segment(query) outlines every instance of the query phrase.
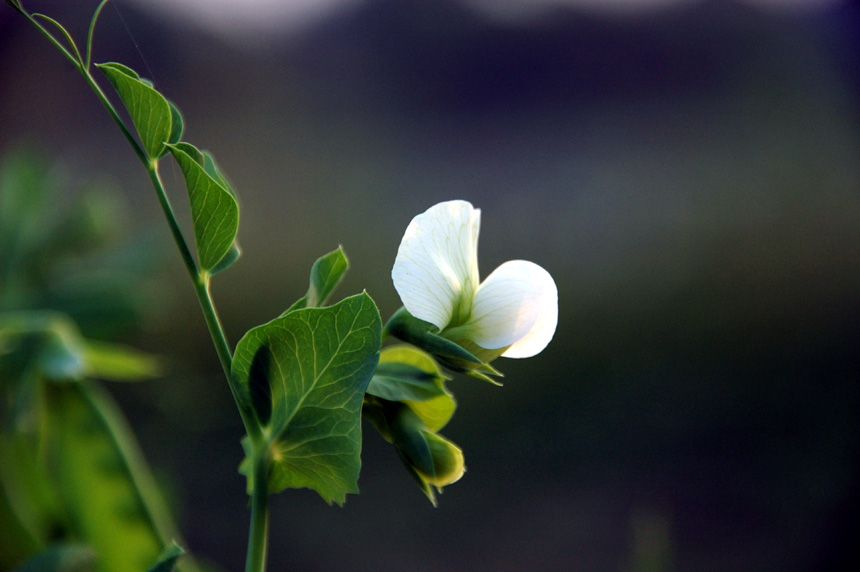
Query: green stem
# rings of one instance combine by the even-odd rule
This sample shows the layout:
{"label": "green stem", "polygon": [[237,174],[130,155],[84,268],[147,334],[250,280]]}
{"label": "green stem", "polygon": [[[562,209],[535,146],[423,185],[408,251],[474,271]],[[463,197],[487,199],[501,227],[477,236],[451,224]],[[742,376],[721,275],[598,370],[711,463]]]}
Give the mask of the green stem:
{"label": "green stem", "polygon": [[252,453],[253,457],[253,476],[251,506],[251,518],[245,572],[265,572],[266,566],[268,535],[268,455],[266,451],[260,451],[255,448]]}

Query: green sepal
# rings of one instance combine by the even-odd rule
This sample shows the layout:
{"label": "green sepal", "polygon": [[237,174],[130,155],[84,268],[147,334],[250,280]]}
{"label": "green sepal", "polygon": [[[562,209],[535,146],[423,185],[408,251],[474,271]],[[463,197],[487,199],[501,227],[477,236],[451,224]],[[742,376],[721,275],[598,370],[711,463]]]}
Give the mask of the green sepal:
{"label": "green sepal", "polygon": [[88,546],[74,544],[54,544],[36,554],[12,571],[15,572],[97,572],[97,560],[95,552]]}
{"label": "green sepal", "polygon": [[161,156],[174,131],[172,123],[172,109],[167,99],[152,87],[151,83],[141,79],[137,73],[122,64],[112,62],[96,65],[107,77],[118,93],[130,116],[149,159],[155,159]]}
{"label": "green sepal", "polygon": [[[253,410],[261,421],[268,418],[262,429],[267,438],[270,458],[269,492],[278,492],[286,488],[312,488],[328,503],[344,504],[346,494],[357,492],[357,479],[360,468],[362,399],[379,357],[381,322],[375,303],[365,292],[324,308],[307,308],[296,310],[251,330],[237,343],[231,375],[239,383],[242,406]],[[267,379],[272,406],[265,405],[266,389],[259,386]],[[249,463],[246,459],[240,470],[248,474]]]}
{"label": "green sepal", "polygon": [[503,375],[471,350],[488,352],[469,342],[459,343],[440,334],[437,326],[414,317],[403,307],[394,314],[386,325],[386,332],[394,337],[418,347],[432,354],[446,367],[452,371],[465,374],[488,382],[498,386],[502,384],[488,376],[499,376]]}
{"label": "green sepal", "polygon": [[185,555],[185,550],[174,541],[172,544],[165,548],[154,565],[147,570],[147,572],[171,572],[174,568],[180,556]]}
{"label": "green sepal", "polygon": [[436,492],[460,479],[465,471],[464,457],[461,449],[452,442],[426,427],[420,418],[409,405],[369,396],[365,399],[364,413],[385,439],[393,444],[398,455],[408,472],[434,506],[436,506]]}
{"label": "green sepal", "polygon": [[222,183],[223,179],[206,168],[206,155],[189,143],[181,142],[167,146],[179,164],[184,176],[191,206],[192,219],[199,264],[202,270],[211,273],[216,269],[223,270],[226,266],[221,264],[225,257],[232,263],[238,256],[238,247],[234,247],[239,221],[239,207],[233,193]]}
{"label": "green sepal", "polygon": [[456,401],[445,385],[447,379],[431,355],[416,348],[405,345],[389,346],[381,351],[379,364],[367,390],[367,394],[391,401],[401,401],[409,406],[430,430],[437,431],[443,428],[452,417],[456,409]]}
{"label": "green sepal", "polygon": [[432,324],[414,317],[403,307],[392,316],[386,325],[386,330],[390,335],[416,346],[438,357],[450,358],[471,363],[478,367],[485,365],[481,360],[459,345],[438,335],[438,328]]}
{"label": "green sepal", "polygon": [[321,307],[326,303],[333,292],[340,283],[349,267],[349,261],[340,245],[337,249],[322,256],[315,261],[311,269],[308,292],[285,311],[283,315],[295,310],[307,307]]}
{"label": "green sepal", "polygon": [[407,405],[396,402],[387,402],[385,406],[386,419],[393,444],[404,454],[410,465],[420,472],[435,477],[435,472],[433,460],[429,446],[423,433],[424,425],[418,416]]}

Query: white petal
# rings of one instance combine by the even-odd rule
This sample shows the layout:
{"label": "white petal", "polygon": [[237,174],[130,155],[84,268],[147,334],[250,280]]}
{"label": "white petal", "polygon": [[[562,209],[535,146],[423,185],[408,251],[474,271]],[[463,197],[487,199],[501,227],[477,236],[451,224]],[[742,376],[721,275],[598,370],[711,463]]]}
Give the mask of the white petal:
{"label": "white petal", "polygon": [[464,302],[468,308],[479,281],[477,258],[477,247],[481,212],[466,201],[448,201],[436,205],[414,218],[408,226],[399,247],[392,272],[394,285],[405,307],[413,316],[432,323],[441,329],[450,324]]}
{"label": "white petal", "polygon": [[536,264],[528,263],[532,265],[531,276],[538,288],[539,292],[537,303],[539,310],[538,318],[526,335],[517,341],[502,354],[503,357],[514,358],[524,358],[531,357],[541,352],[549,343],[552,339],[556,330],[558,318],[558,294],[556,285],[552,277],[546,270]]}
{"label": "white petal", "polygon": [[530,262],[517,260],[507,262],[498,267],[480,286],[476,294],[469,323],[469,336],[475,343],[486,349],[496,349],[512,345],[526,336],[538,320],[541,312],[542,289],[544,282],[542,274],[547,274],[545,270]]}

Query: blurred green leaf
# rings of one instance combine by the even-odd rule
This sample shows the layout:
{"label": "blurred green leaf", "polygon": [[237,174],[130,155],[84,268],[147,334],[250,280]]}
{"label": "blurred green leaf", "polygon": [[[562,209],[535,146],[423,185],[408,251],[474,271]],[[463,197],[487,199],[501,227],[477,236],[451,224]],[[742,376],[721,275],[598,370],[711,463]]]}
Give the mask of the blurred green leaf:
{"label": "blurred green leaf", "polygon": [[138,74],[129,68],[119,63],[110,62],[102,64],[96,64],[98,68],[102,70],[117,91],[130,116],[149,158],[157,158],[162,154],[166,142],[172,139],[173,128],[172,123],[172,109],[167,100],[157,91],[140,78]]}
{"label": "blurred green leaf", "polygon": [[37,554],[15,569],[13,572],[93,572],[97,570],[95,553],[89,547],[71,544],[57,544],[49,547]]}
{"label": "blurred green leaf", "polygon": [[357,480],[360,467],[362,397],[379,358],[381,322],[376,305],[365,292],[325,308],[308,308],[294,311],[249,331],[237,344],[233,365],[233,376],[247,389],[246,402],[250,401],[252,377],[259,383],[260,378],[268,379],[271,392],[271,416],[268,424],[273,440],[269,488],[273,493],[288,488],[307,487],[317,491],[325,501],[343,504],[347,493],[357,492]]}
{"label": "blurred green leaf", "polygon": [[160,363],[156,357],[135,348],[119,344],[90,340],[85,340],[83,348],[83,357],[86,373],[88,377],[107,380],[121,381],[147,379],[159,376],[161,372]]}
{"label": "blurred green leaf", "polygon": [[147,572],[171,572],[174,568],[178,558],[184,554],[185,550],[174,542],[163,551],[155,565],[148,569]]}
{"label": "blurred green leaf", "polygon": [[148,568],[156,559],[175,533],[166,508],[129,428],[112,399],[93,383],[46,385],[51,427],[50,431],[49,466],[74,537],[84,539],[97,553],[100,572],[139,572]]}
{"label": "blurred green leaf", "polygon": [[285,314],[295,310],[307,307],[319,307],[324,305],[332,293],[342,280],[349,266],[349,262],[341,246],[337,249],[324,255],[316,260],[311,269],[309,289],[306,294],[288,309]]}
{"label": "blurred green leaf", "polygon": [[201,268],[206,272],[218,268],[223,259],[231,254],[238,229],[239,217],[239,207],[231,191],[205,169],[206,156],[192,145],[183,142],[169,147],[180,166],[185,178],[190,200],[197,253]]}
{"label": "blurred green leaf", "polygon": [[0,570],[5,570],[40,550],[50,538],[55,526],[59,510],[44,472],[39,465],[37,440],[19,431],[11,431],[9,427],[3,427],[0,431]]}

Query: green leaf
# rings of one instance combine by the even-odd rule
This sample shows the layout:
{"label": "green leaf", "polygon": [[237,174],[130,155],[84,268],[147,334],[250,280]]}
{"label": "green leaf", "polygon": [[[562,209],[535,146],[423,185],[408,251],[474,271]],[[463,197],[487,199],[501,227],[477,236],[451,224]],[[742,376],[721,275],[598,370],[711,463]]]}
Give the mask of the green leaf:
{"label": "green leaf", "polygon": [[178,558],[185,553],[184,549],[174,542],[163,551],[155,565],[148,569],[147,572],[171,572],[174,568]]}
{"label": "green leaf", "polygon": [[20,431],[7,431],[8,427],[1,427],[0,432],[0,570],[7,570],[17,563],[39,551],[55,532],[59,510],[49,482],[39,463],[38,437]]}
{"label": "green leaf", "polygon": [[320,307],[324,305],[332,293],[342,280],[349,266],[349,262],[341,246],[336,249],[317,259],[311,269],[309,288],[305,296],[292,305],[285,314],[297,309],[308,307]]}
{"label": "green leaf", "polygon": [[275,492],[288,488],[306,487],[317,491],[324,500],[342,505],[347,493],[357,492],[357,480],[360,467],[362,397],[379,358],[381,322],[376,304],[365,292],[325,308],[307,308],[294,311],[249,331],[237,344],[232,373],[235,379],[246,388],[245,401],[261,414],[261,404],[251,405],[260,397],[252,398],[252,384],[259,384],[261,378],[268,379],[271,393],[271,414],[268,425],[272,439],[269,490]]}
{"label": "green leaf", "polygon": [[20,12],[23,12],[23,8],[21,2],[20,4],[20,0],[6,0],[7,3],[13,8]]}
{"label": "green leaf", "polygon": [[169,147],[184,175],[191,205],[192,217],[199,264],[204,271],[222,270],[221,262],[231,254],[238,229],[239,215],[238,203],[229,189],[218,180],[205,168],[206,156],[192,145],[183,142]]}
{"label": "green leaf", "polygon": [[13,572],[93,572],[97,570],[96,563],[96,556],[92,549],[85,546],[69,544],[59,544],[51,546],[37,554],[15,569]]}
{"label": "green leaf", "polygon": [[49,464],[74,537],[84,540],[96,551],[101,572],[139,572],[146,569],[157,559],[163,548],[176,533],[166,509],[131,432],[112,399],[95,385],[87,383],[46,384],[50,420]]}
{"label": "green leaf", "polygon": [[130,116],[148,156],[152,159],[158,158],[163,152],[165,143],[172,139],[171,135],[174,131],[172,124],[172,109],[167,100],[157,91],[140,78],[138,74],[129,68],[118,63],[96,64],[104,73],[117,91]]}
{"label": "green leaf", "polygon": [[90,340],[84,341],[83,356],[86,372],[89,377],[108,380],[123,381],[144,379],[158,377],[161,373],[161,369],[158,359],[154,356],[131,347],[119,344]]}

